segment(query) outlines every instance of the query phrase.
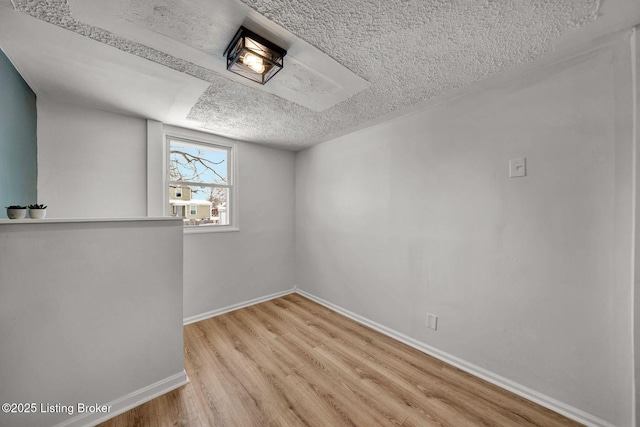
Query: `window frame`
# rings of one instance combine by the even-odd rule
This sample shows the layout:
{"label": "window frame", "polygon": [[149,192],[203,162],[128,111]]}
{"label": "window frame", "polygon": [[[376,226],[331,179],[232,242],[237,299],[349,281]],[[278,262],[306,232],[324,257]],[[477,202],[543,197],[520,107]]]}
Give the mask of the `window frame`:
{"label": "window frame", "polygon": [[[229,184],[208,184],[205,186],[228,188],[230,201],[227,204],[229,223],[228,225],[217,225],[217,224],[194,226],[184,226],[184,234],[191,234],[221,232],[239,231],[238,216],[238,192],[237,169],[238,155],[236,142],[220,136],[165,125],[164,128],[164,178],[163,187],[167,200],[163,208],[165,216],[170,216],[168,199],[169,185],[174,182],[169,179],[170,149],[170,145],[172,140],[206,148],[223,149],[228,151],[227,176],[230,182]],[[192,183],[184,182],[183,185],[196,186],[202,183]]]}

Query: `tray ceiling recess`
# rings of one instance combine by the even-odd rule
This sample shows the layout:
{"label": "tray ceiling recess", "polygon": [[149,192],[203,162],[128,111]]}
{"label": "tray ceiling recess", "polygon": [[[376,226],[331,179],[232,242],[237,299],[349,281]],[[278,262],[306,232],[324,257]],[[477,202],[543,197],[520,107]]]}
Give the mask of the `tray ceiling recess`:
{"label": "tray ceiling recess", "polygon": [[[50,0],[39,4],[30,0],[14,0],[19,10],[65,28],[212,83],[219,76],[280,97],[315,111],[322,111],[350,97],[368,87],[369,83],[352,72],[318,49],[265,18],[244,4],[231,0],[152,1],[148,0]],[[234,75],[226,70],[225,49],[241,25],[284,47],[287,51],[284,68],[268,85],[263,86]]]}

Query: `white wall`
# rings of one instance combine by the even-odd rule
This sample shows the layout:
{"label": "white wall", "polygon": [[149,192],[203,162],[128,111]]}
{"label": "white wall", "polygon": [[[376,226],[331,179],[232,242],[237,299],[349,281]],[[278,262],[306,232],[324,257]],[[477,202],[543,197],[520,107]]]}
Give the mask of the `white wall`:
{"label": "white wall", "polygon": [[[113,401],[135,392],[140,392],[122,403],[137,403],[151,391],[163,391],[186,380],[183,367],[182,316],[182,225],[178,220],[68,223],[21,221],[0,221],[0,402],[34,402],[39,405],[35,414],[0,413],[0,426],[51,426],[78,416],[77,404],[114,404],[113,411],[123,408]],[[77,409],[72,413],[41,413],[40,403],[71,405]],[[95,425],[96,417],[90,417],[73,425]],[[165,380],[160,389],[144,390],[148,386]]]}
{"label": "white wall", "polygon": [[638,178],[638,172],[637,167],[640,163],[640,150],[636,149],[640,146],[640,69],[640,26],[636,26],[633,36],[635,39],[635,90],[634,97],[635,115],[634,137],[636,146],[635,155],[636,168],[635,171],[635,178],[636,183],[635,188],[635,240],[634,293],[633,309],[634,317],[634,346],[635,368],[635,403],[636,423],[640,423],[640,205],[640,187],[637,182]]}
{"label": "white wall", "polygon": [[[295,153],[239,142],[237,146],[238,160],[239,232],[184,235],[184,317],[190,317],[256,298],[294,288],[294,187]],[[130,217],[145,216],[147,212],[147,124],[145,120],[93,109],[74,106],[38,97],[38,140],[39,172],[38,192],[40,202],[49,204],[48,217]],[[216,281],[210,281],[215,272]]]}
{"label": "white wall", "polygon": [[237,147],[238,159],[238,194],[239,232],[188,234],[184,236],[185,245],[184,314],[186,318],[278,292],[294,288],[294,217],[295,153],[263,147],[253,144],[239,143]]}
{"label": "white wall", "polygon": [[[494,87],[324,143],[299,153],[296,162],[296,283],[302,290],[616,425],[632,426],[631,258],[633,163],[630,42],[626,39],[611,46]],[[528,177],[509,179],[509,158],[527,157]],[[439,315],[438,331],[425,328],[426,312]]]}
{"label": "white wall", "polygon": [[146,120],[94,109],[80,107],[54,101],[46,98],[37,97],[38,119],[38,201],[48,205],[47,216],[53,218],[104,217],[137,217],[146,216]]}

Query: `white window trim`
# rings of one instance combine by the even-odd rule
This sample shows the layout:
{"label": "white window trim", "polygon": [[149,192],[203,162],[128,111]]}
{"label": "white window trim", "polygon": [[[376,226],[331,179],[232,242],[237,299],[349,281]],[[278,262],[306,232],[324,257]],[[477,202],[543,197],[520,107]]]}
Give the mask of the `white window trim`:
{"label": "white window trim", "polygon": [[[236,141],[220,136],[178,127],[167,125],[148,120],[148,129],[154,130],[148,132],[148,162],[155,161],[162,158],[162,165],[149,164],[147,173],[148,189],[154,188],[154,192],[148,191],[148,215],[154,212],[161,212],[161,216],[169,216],[168,208],[167,191],[169,180],[168,168],[169,138],[193,141],[199,143],[212,145],[229,149],[231,160],[230,164],[231,170],[230,176],[232,182],[229,207],[230,211],[229,225],[220,225],[184,227],[184,234],[193,234],[223,232],[239,231],[239,217],[238,213],[239,201],[238,164],[238,145]],[[159,185],[149,184],[149,180],[156,180],[162,175],[162,194],[157,194]],[[158,132],[158,125],[162,126],[162,132]],[[161,156],[158,151],[162,152]]]}

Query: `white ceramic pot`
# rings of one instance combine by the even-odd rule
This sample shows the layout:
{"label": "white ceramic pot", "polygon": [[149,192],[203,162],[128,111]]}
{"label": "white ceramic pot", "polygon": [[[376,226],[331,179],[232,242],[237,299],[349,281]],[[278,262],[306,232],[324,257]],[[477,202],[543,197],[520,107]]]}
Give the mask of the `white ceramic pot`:
{"label": "white ceramic pot", "polygon": [[7,215],[9,219],[24,219],[26,216],[27,209],[17,209],[7,208]]}
{"label": "white ceramic pot", "polygon": [[46,215],[46,209],[29,209],[29,214],[30,218],[35,219],[44,219]]}

